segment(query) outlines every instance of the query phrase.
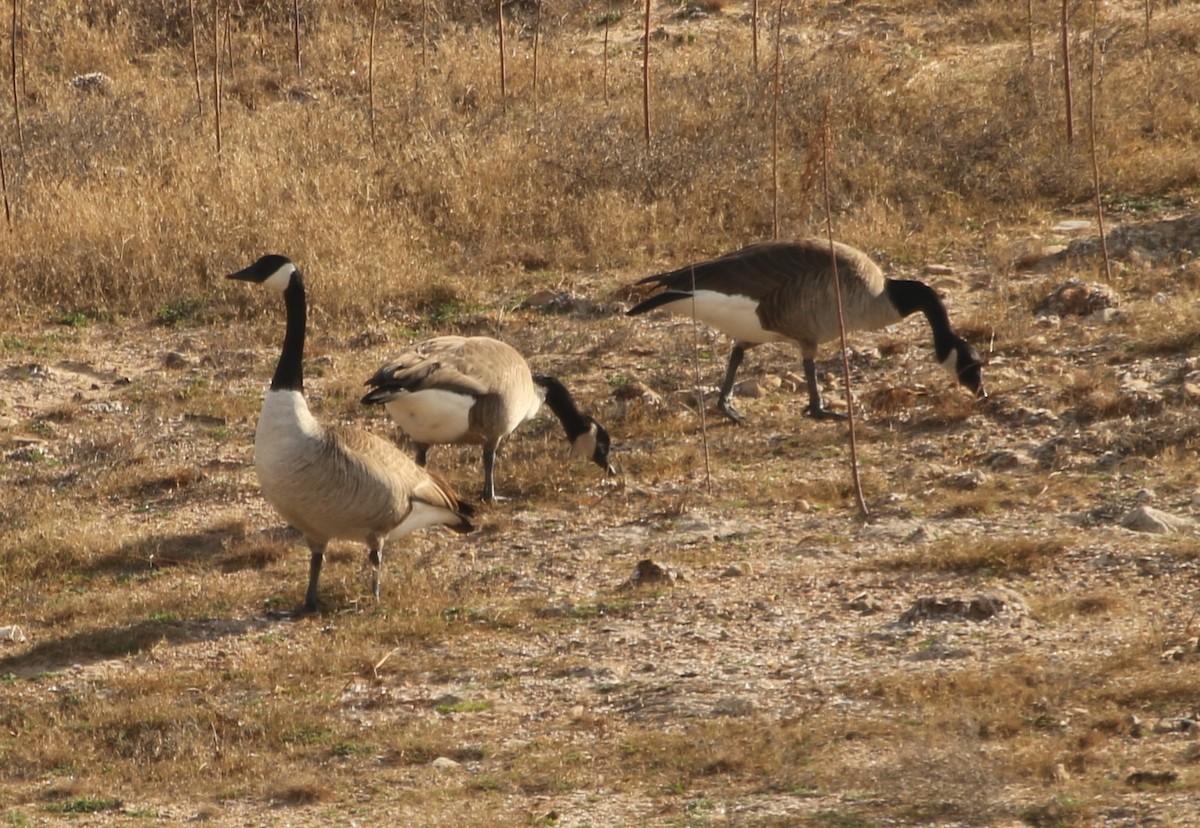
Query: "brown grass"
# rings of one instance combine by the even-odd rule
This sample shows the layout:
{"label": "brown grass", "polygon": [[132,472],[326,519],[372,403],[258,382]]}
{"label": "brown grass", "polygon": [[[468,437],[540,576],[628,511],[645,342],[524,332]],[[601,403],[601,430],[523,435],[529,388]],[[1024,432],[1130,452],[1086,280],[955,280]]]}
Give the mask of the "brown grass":
{"label": "brown grass", "polygon": [[[1113,270],[1125,320],[1040,327],[1031,310],[1066,276],[1095,277],[1091,259],[1018,274],[1015,251],[1058,240],[1045,228],[1084,211],[1092,186],[1082,148],[1064,146],[1054,10],[1038,8],[1029,60],[1023,7],[1008,2],[784,5],[780,169],[782,234],[834,232],[910,276],[933,262],[955,266],[943,285],[956,327],[986,354],[991,401],[975,403],[933,365],[927,331],[914,321],[871,337],[882,358],[854,366],[865,491],[878,525],[855,520],[842,427],[803,418],[804,391],[737,400],[750,425],[717,423],[710,407],[730,343],[682,322],[621,320],[634,278],[770,234],[770,73],[752,74],[746,8],[723,0],[653,7],[654,139],[642,141],[639,11],[571,2],[541,16],[537,95],[531,87],[533,4],[509,3],[508,103],[500,100],[491,4],[431,3],[429,67],[422,68],[420,7],[380,3],[368,112],[369,1],[300,2],[304,77],[295,72],[290,1],[233,4],[218,164],[210,99],[196,112],[189,8],[177,2],[25,3],[23,152],[9,120],[0,124],[14,223],[0,248],[0,377],[13,395],[0,400],[1,626],[20,624],[30,639],[0,644],[0,820],[16,825],[59,819],[194,819],[212,824],[299,823],[492,824],[703,824],[736,818],[755,825],[1082,823],[1126,807],[1159,818],[1118,782],[1125,766],[1179,766],[1173,804],[1193,795],[1198,779],[1172,739],[1131,736],[1128,718],[1194,714],[1195,660],[1161,661],[1161,652],[1196,635],[1184,605],[1197,554],[1191,538],[1129,540],[1113,523],[1143,486],[1176,511],[1191,509],[1200,428],[1177,392],[1197,347],[1195,250]],[[382,414],[358,406],[362,380],[401,345],[438,332],[487,333],[514,341],[537,369],[558,373],[617,438],[622,476],[602,484],[595,468],[566,458],[559,423],[542,416],[502,448],[497,485],[519,499],[481,510],[481,532],[467,540],[429,531],[387,548],[382,602],[371,601],[362,547],[336,543],[321,578],[326,614],[295,624],[268,624],[263,614],[299,603],[307,555],[261,499],[251,466],[255,419],[281,331],[280,308],[221,279],[267,250],[293,256],[310,277],[309,398],[321,418],[397,434]],[[1194,1],[1156,10],[1152,54],[1143,49],[1139,1],[1106,5],[1098,151],[1110,213],[1133,222],[1195,210],[1198,56]],[[901,601],[952,582],[998,579],[1027,592],[1032,617],[1013,627],[890,624]],[[810,196],[817,128],[831,101],[831,217]],[[433,463],[469,494],[481,483],[478,448],[436,448]],[[800,372],[792,346],[754,349],[741,379]],[[634,563],[648,556],[686,574],[674,587],[624,589]],[[613,390],[634,380],[661,394],[664,406],[618,419]],[[590,312],[526,311],[520,302],[543,288],[589,298]],[[1172,391],[1142,399],[1122,389],[1133,360]],[[1008,445],[1051,461],[983,468]],[[83,93],[69,79],[99,69],[112,79],[105,92]],[[196,4],[201,66],[212,34],[211,4]],[[607,102],[602,84],[601,13],[611,19]],[[830,348],[821,364],[840,400],[840,366]],[[940,648],[969,650],[971,661],[916,659]],[[706,430],[696,418],[696,386],[709,391]],[[955,473],[982,468],[977,487],[946,483]],[[831,659],[840,672],[814,679],[810,662]],[[1063,425],[1039,426],[1032,409],[1050,411]]]}

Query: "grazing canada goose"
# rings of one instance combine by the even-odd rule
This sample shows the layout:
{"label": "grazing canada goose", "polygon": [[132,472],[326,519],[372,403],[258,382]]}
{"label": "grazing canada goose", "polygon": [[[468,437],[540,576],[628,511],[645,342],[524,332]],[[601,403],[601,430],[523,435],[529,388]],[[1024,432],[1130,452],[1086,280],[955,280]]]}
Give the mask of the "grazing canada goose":
{"label": "grazing canada goose", "polygon": [[524,357],[508,344],[489,337],[441,336],[420,343],[382,367],[366,383],[371,389],[362,399],[363,404],[381,404],[414,444],[418,463],[424,467],[431,444],[482,444],[484,479],[482,498],[488,501],[496,500],[494,476],[495,455],[502,440],[536,414],[545,401],[562,424],[574,455],[594,462],[610,474],[616,473],[609,461],[610,436],[594,418],[581,412],[566,387],[557,378],[531,373]]}
{"label": "grazing canada goose", "polygon": [[[679,315],[691,315],[731,337],[735,342],[718,398],[717,409],[737,424],[745,419],[730,403],[736,373],[747,349],[771,341],[791,341],[800,346],[809,396],[808,415],[818,419],[843,417],[825,408],[816,382],[815,361],[818,345],[840,337],[829,241],[811,239],[794,242],[764,242],[637,282],[664,288],[626,312],[634,316],[660,307]],[[931,326],[937,360],[980,399],[987,396],[982,384],[980,359],[970,345],[952,330],[945,307],[935,290],[921,281],[885,278],[879,267],[863,252],[844,244],[833,244],[846,330],[874,330],[899,321],[920,310]]]}
{"label": "grazing canada goose", "polygon": [[283,294],[286,307],[286,330],[280,357],[258,421],[255,440],[255,465],[263,494],[285,520],[301,531],[311,552],[309,581],[304,605],[294,615],[318,610],[318,581],[326,547],[333,538],[365,542],[373,572],[373,593],[378,600],[382,552],[385,541],[428,526],[444,525],[458,532],[470,531],[470,506],[459,501],[450,486],[415,463],[409,456],[384,439],[355,428],[322,426],[311,414],[304,397],[302,361],[306,329],[306,299],[301,273],[286,256],[268,255],[226,278],[258,283]]}

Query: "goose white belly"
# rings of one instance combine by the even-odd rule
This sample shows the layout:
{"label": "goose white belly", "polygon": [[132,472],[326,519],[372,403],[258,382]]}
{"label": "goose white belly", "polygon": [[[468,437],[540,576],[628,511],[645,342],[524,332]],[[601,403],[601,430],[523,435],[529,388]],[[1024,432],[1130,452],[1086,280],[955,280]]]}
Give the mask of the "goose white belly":
{"label": "goose white belly", "polygon": [[402,430],[415,442],[433,445],[438,444],[456,443],[467,439],[470,431],[470,413],[477,400],[474,396],[440,389],[427,389],[422,391],[401,393],[385,404],[386,410]]}
{"label": "goose white belly", "polygon": [[[694,292],[694,306],[696,318],[738,342],[753,344],[780,341],[789,341],[789,337],[777,332],[768,330],[763,327],[757,313],[758,301],[746,296],[727,294],[717,291],[699,289]],[[693,296],[689,296],[662,306],[672,313],[681,316],[691,316],[693,309]]]}

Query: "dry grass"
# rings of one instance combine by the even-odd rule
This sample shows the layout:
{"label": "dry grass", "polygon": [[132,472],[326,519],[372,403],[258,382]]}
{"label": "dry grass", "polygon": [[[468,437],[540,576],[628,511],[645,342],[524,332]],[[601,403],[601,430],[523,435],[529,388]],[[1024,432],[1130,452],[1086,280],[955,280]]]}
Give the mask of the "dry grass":
{"label": "dry grass", "polygon": [[[366,110],[368,2],[301,3],[305,76],[294,76],[289,2],[235,3],[224,78],[223,153],[217,158],[211,100],[195,101],[186,3],[27,3],[21,152],[7,111],[0,125],[15,221],[0,249],[0,294],[10,319],[0,339],[0,472],[3,476],[0,625],[21,624],[30,640],[0,644],[0,820],[17,826],[58,820],[342,824],[351,819],[425,825],[712,824],[794,825],[1084,823],[1118,811],[1185,824],[1198,778],[1175,735],[1132,735],[1129,722],[1194,714],[1195,658],[1161,658],[1194,637],[1194,537],[1127,540],[1112,524],[1145,488],[1181,512],[1198,485],[1196,405],[1180,390],[1196,359],[1194,248],[1144,263],[1122,258],[1112,279],[1126,317],[1108,326],[1068,319],[1044,328],[1031,311],[1065,277],[1096,277],[1088,257],[1027,274],[1013,268],[1021,250],[1059,241],[1046,227],[1091,210],[1086,142],[1064,145],[1055,15],[1039,7],[1029,59],[1023,5],[999,1],[786,6],[780,170],[785,234],[824,232],[809,157],[826,99],[832,110],[834,232],[906,274],[950,262],[943,284],[956,327],[985,353],[991,401],[973,402],[939,372],[919,322],[851,342],[879,348],[852,366],[871,525],[855,520],[841,427],[802,419],[803,391],[737,400],[751,425],[735,429],[710,411],[730,343],[684,322],[618,319],[633,278],[769,234],[772,23],[761,30],[761,76],[751,73],[746,8],[723,0],[654,7],[653,142],[641,140],[640,7],[567,4],[543,15],[537,106],[530,88],[532,4],[510,4],[509,102],[500,102],[491,5],[431,5],[429,69],[421,69],[420,4],[384,4],[376,43],[374,147]],[[565,458],[559,424],[542,417],[503,448],[497,483],[519,500],[481,510],[481,532],[466,540],[431,532],[388,548],[381,603],[369,601],[363,549],[337,544],[321,580],[328,613],[297,625],[267,623],[263,611],[297,604],[306,556],[261,500],[251,467],[254,422],[280,332],[280,308],[226,286],[221,276],[270,249],[294,257],[310,277],[309,398],[321,417],[396,434],[383,415],[359,407],[360,381],[401,345],[440,332],[502,335],[567,384],[617,438],[621,477],[602,484],[594,468]],[[1104,6],[1099,158],[1113,220],[1146,221],[1195,210],[1198,58],[1194,1],[1156,8],[1152,53],[1144,50],[1140,2]],[[999,581],[1029,596],[1025,627],[890,624],[915,594]],[[466,493],[480,484],[479,449],[440,447],[432,459]],[[796,349],[769,345],[748,357],[742,380],[799,371]],[[1180,769],[1157,805],[1122,782],[1125,767]],[[649,556],[685,574],[675,586],[627,589],[633,562]],[[543,288],[587,297],[591,310],[531,311],[520,303]],[[635,381],[659,393],[664,404],[620,415],[612,390]],[[613,23],[606,104],[599,44],[605,15]],[[69,79],[96,70],[112,79],[102,92],[81,92]],[[1086,4],[1075,3],[1077,67],[1087,54]],[[831,401],[841,403],[840,366],[826,360]],[[211,42],[210,4],[198,4],[202,46]],[[1007,450],[1034,458],[1010,471],[995,456]],[[696,415],[696,386],[710,392],[704,428]]]}

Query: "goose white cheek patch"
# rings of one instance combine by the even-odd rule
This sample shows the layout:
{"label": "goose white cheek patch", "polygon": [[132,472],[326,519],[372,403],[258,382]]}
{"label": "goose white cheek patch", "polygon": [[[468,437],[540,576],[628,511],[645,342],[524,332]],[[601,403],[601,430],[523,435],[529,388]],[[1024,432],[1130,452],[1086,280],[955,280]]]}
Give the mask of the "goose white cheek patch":
{"label": "goose white cheek patch", "polygon": [[296,271],[295,265],[288,261],[264,280],[263,284],[267,287],[277,292],[281,293],[285,291],[290,282],[292,274]]}

